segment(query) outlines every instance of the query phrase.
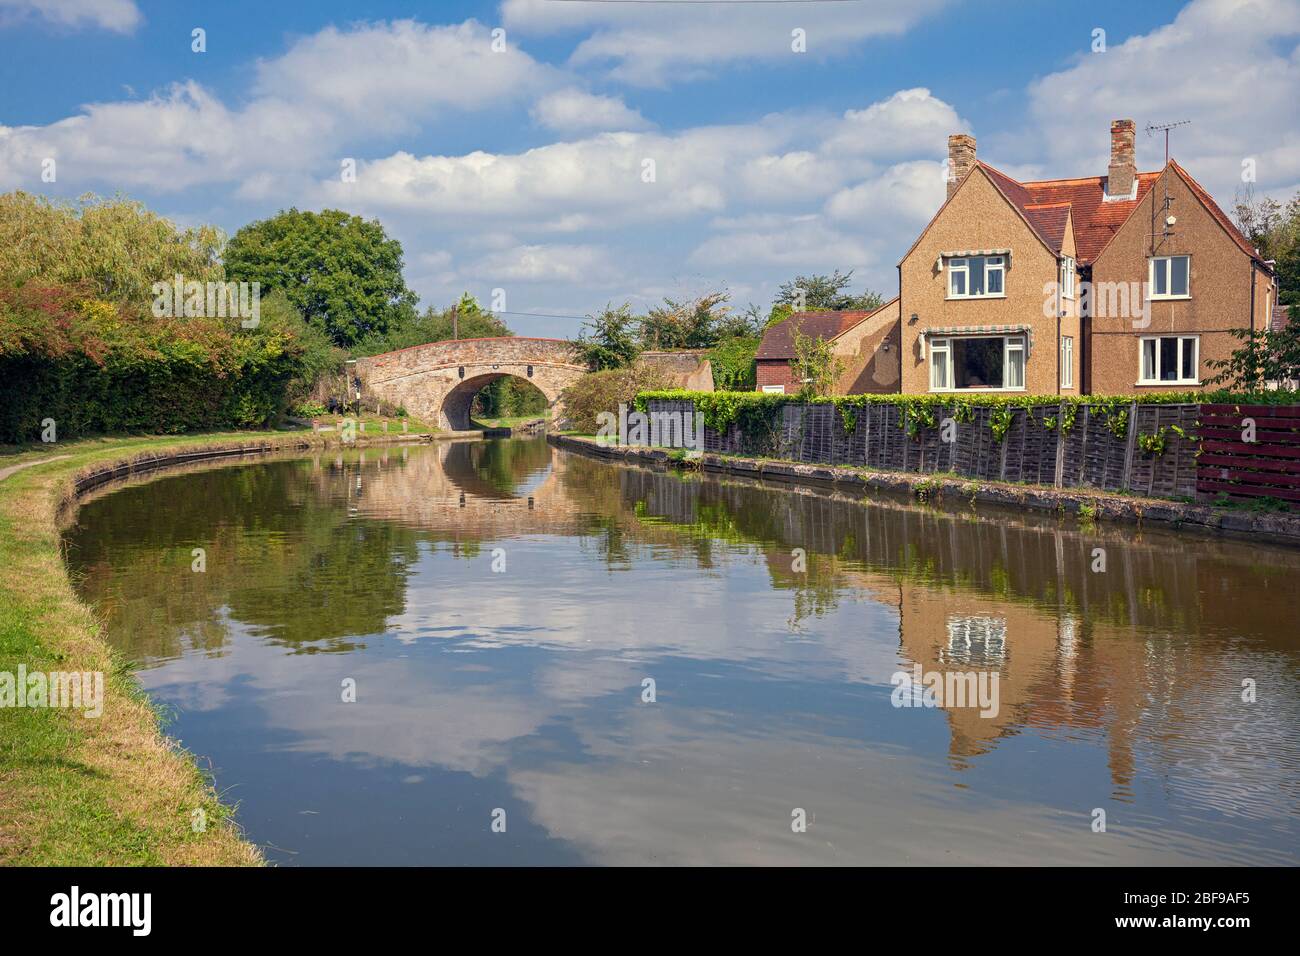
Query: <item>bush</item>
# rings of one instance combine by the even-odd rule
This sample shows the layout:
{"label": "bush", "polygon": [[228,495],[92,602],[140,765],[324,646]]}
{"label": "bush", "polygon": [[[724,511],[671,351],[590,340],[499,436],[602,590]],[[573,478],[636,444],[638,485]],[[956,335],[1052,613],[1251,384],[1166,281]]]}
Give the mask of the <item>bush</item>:
{"label": "bush", "polygon": [[28,283],[19,288],[0,288],[0,442],[14,443],[39,439],[44,419],[54,419],[59,438],[95,433],[126,432],[174,433],[223,427],[259,427],[273,421],[284,408],[287,383],[302,372],[302,346],[284,321],[263,321],[257,329],[241,329],[237,320],[153,317],[146,306],[119,305],[96,297],[87,285],[69,286]]}
{"label": "bush", "polygon": [[[585,434],[594,434],[599,426],[597,416],[604,411],[618,415],[620,403],[631,409],[640,393],[664,388],[667,383],[658,371],[642,366],[632,366],[588,373],[564,391],[561,396],[567,427]],[[685,393],[691,395],[708,393]]]}

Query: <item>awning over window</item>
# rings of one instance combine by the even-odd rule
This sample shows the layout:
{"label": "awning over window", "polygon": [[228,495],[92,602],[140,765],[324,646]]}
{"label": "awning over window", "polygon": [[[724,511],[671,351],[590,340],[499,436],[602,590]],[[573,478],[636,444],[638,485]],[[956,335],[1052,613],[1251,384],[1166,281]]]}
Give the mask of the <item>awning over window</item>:
{"label": "awning over window", "polygon": [[969,250],[953,251],[944,251],[939,253],[940,258],[964,258],[990,256],[1010,256],[1011,249],[1002,249]]}
{"label": "awning over window", "polygon": [[1027,362],[1033,349],[1033,327],[1026,324],[1016,324],[1012,325],[980,326],[957,326],[928,328],[921,331],[919,336],[920,358],[925,359],[926,337],[934,338],[989,336],[999,336],[1021,334],[1026,336],[1025,358]]}

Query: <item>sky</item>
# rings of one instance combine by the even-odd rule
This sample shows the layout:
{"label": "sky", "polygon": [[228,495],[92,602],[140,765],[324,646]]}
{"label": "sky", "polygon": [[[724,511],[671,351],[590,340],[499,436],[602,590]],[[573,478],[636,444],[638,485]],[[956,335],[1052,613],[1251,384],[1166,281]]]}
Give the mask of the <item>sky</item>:
{"label": "sky", "polygon": [[1136,119],[1138,167],[1160,168],[1165,140],[1142,132],[1147,125],[1190,120],[1172,133],[1171,152],[1227,209],[1250,169],[1255,193],[1284,201],[1300,189],[1300,0],[1216,0],[1064,3],[1041,0],[793,0],[789,2],[568,0],[398,3],[145,0],[0,0],[0,192],[18,188],[57,197],[125,193],[185,226],[211,222],[229,232],[285,208],[337,208],[378,220],[404,245],[406,279],[425,305],[446,306],[464,290],[501,310],[517,334],[571,337],[597,308],[627,301],[640,312],[659,301],[726,289],[734,307],[769,306],[778,286],[800,274],[853,270],[853,289],[897,293],[897,263],[943,199],[947,135],[975,134],[980,158],[1023,180],[1105,174],[1112,118]]}

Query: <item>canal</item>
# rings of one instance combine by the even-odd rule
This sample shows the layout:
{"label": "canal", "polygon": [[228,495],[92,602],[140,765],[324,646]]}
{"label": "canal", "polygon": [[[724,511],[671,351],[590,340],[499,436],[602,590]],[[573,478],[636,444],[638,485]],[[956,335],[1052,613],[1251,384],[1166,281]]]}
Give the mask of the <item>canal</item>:
{"label": "canal", "polygon": [[[64,535],[75,584],[169,719],[166,730],[199,759],[250,838],[277,864],[1290,864],[1300,857],[1296,823],[1300,792],[1300,553],[1266,546],[968,507],[961,502],[930,505],[612,464],[557,450],[537,439],[377,448],[195,467],[93,494]],[[954,699],[949,674],[979,675],[980,699]]]}

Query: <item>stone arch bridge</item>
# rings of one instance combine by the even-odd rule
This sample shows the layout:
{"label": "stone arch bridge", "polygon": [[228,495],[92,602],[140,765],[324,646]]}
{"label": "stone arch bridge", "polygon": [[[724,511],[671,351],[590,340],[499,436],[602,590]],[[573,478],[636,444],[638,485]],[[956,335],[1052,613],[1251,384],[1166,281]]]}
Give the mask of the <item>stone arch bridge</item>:
{"label": "stone arch bridge", "polygon": [[364,394],[406,409],[409,414],[440,428],[457,431],[470,429],[470,407],[475,393],[491,382],[510,375],[530,382],[542,392],[550,406],[555,421],[561,415],[560,392],[587,372],[586,366],[577,359],[569,342],[559,339],[496,337],[440,341],[356,360],[356,375],[361,381]]}

